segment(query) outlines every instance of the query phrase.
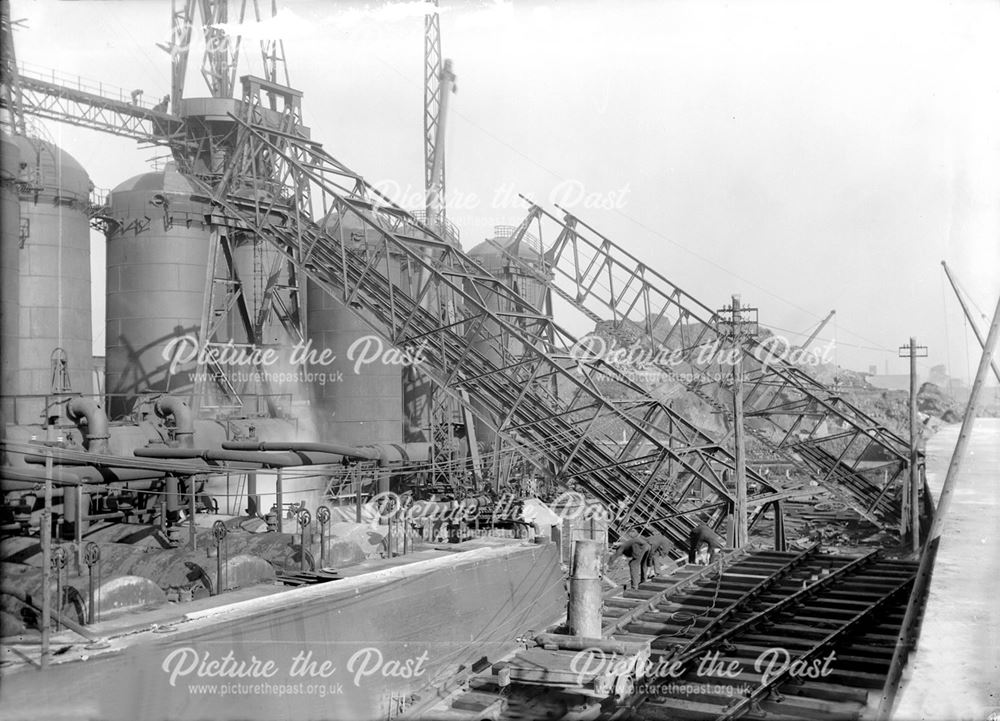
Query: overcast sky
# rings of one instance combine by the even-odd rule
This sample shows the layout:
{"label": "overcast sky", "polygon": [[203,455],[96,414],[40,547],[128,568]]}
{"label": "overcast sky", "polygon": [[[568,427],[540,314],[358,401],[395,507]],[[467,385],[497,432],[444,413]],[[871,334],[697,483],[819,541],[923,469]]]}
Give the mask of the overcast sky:
{"label": "overcast sky", "polygon": [[[994,2],[849,2],[662,0],[621,4],[595,1],[474,3],[442,0],[442,44],[458,75],[447,140],[449,217],[459,225],[466,250],[482,240],[495,224],[517,224],[524,210],[506,198],[519,191],[546,205],[560,193],[582,191],[615,207],[572,210],[711,306],[722,306],[734,292],[759,309],[761,321],[799,340],[833,308],[838,314],[820,337],[836,344],[835,359],[850,368],[906,371],[895,350],[913,334],[931,350],[922,370],[942,362],[960,379],[974,371],[980,353],[939,267],[946,259],[982,313],[991,314],[1000,288],[1000,5]],[[279,0],[280,14],[268,29],[247,29],[253,36],[278,31],[285,40],[291,84],[303,91],[306,122],[328,151],[412,207],[422,204],[423,6],[418,3],[357,3],[314,0]],[[165,0],[76,1],[12,0],[12,17],[28,19],[15,36],[19,60],[129,89],[141,88],[154,100],[170,92],[169,56],[155,45],[169,36],[170,3]],[[47,121],[47,132],[88,169],[96,186],[109,188],[149,168],[148,159],[163,152],[104,134]],[[194,56],[185,95],[206,95]],[[95,308],[103,308],[103,273],[95,272]],[[95,266],[103,264],[103,243],[94,245]],[[94,345],[103,345],[103,322],[97,322]],[[261,72],[257,56],[242,71]]]}

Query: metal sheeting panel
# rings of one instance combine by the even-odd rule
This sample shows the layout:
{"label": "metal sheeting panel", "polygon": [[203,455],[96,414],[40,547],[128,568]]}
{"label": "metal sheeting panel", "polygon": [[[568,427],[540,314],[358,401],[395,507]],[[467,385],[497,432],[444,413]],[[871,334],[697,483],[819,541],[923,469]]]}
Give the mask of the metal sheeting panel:
{"label": "metal sheeting panel", "polygon": [[[403,441],[403,411],[402,366],[387,362],[384,352],[393,348],[388,342],[373,334],[369,326],[344,305],[309,282],[307,286],[307,321],[308,337],[316,354],[328,350],[337,356],[328,366],[310,366],[306,370],[324,374],[322,381],[314,380],[313,389],[316,402],[319,430],[327,436],[354,443],[388,442],[398,443]],[[366,234],[372,234],[353,218],[346,219],[342,230],[335,215],[325,222],[331,234],[343,234],[350,241],[353,233],[359,263],[365,262],[366,253],[377,246],[374,238],[367,244]],[[400,283],[398,261],[393,260],[391,267],[392,283]],[[370,363],[357,361],[371,358]]]}
{"label": "metal sheeting panel", "polygon": [[18,423],[36,422],[42,417],[46,394],[52,392],[54,386],[64,387],[66,383],[53,374],[53,353],[61,347],[67,361],[68,383],[74,393],[92,394],[92,356],[90,252],[90,230],[87,209],[91,184],[84,168],[67,153],[46,141],[16,135],[15,140],[20,150],[18,177],[20,184],[20,222],[25,229],[23,246],[19,252],[18,327],[18,355],[15,389],[17,395],[36,397],[17,400],[15,412]]}
{"label": "metal sheeting panel", "polygon": [[170,167],[165,171],[140,175],[121,184],[111,192],[110,213],[115,220],[107,245],[106,382],[110,395],[109,410],[113,417],[127,410],[137,394],[150,391],[185,393],[193,388],[194,362],[178,363],[172,368],[167,352],[170,342],[187,335],[197,339],[203,310],[206,270],[210,238],[201,221],[205,208],[189,199],[192,190],[187,180]]}
{"label": "metal sheeting panel", "polygon": [[19,348],[18,322],[19,318],[19,243],[20,209],[15,185],[20,163],[20,149],[6,133],[0,139],[0,429],[8,422],[14,422],[12,395],[16,394],[16,377]]}
{"label": "metal sheeting panel", "polygon": [[[433,695],[462,664],[468,665],[484,657],[494,662],[515,648],[515,639],[529,629],[542,629],[555,622],[565,610],[566,597],[555,544],[470,550],[360,577],[306,587],[238,603],[216,617],[196,613],[166,634],[139,633],[112,643],[123,646],[81,662],[59,662],[43,673],[29,668],[3,677],[4,701],[8,708],[33,709],[41,719],[73,715],[109,719],[160,718],[307,718],[375,720],[388,718],[391,702],[420,692]],[[249,669],[256,659],[258,672],[235,676],[221,673],[221,659],[228,657],[230,666]],[[106,692],[110,677],[120,689],[141,689],[141,693],[117,694]],[[200,661],[213,662],[214,673]]]}

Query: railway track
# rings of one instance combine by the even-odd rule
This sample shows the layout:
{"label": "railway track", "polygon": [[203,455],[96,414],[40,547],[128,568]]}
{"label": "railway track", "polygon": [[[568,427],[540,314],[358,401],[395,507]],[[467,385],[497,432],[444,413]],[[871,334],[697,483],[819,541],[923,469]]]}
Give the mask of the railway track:
{"label": "railway track", "polygon": [[[857,556],[823,554],[818,545],[801,552],[758,551],[725,557],[714,567],[686,567],[604,600],[603,634],[606,641],[650,645],[649,658],[627,695],[608,698],[598,708],[593,698],[573,697],[571,688],[521,685],[516,679],[503,689],[491,678],[475,679],[467,693],[436,709],[432,716],[457,719],[598,718],[620,721],[624,719],[860,719],[876,703],[883,686],[917,567],[915,563],[882,558],[877,550]],[[526,649],[507,660],[513,669],[546,664],[553,679],[567,668],[596,667],[617,662],[613,654],[593,651],[585,664],[580,662],[579,651]]]}

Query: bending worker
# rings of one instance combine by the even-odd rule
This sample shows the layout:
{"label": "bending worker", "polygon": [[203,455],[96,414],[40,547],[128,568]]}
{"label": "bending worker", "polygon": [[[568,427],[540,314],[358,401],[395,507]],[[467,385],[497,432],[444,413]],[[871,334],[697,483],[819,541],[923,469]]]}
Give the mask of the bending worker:
{"label": "bending worker", "polygon": [[629,559],[630,582],[629,589],[636,589],[645,579],[645,571],[646,557],[650,548],[649,544],[639,536],[624,539],[608,560],[608,568],[619,558],[623,556]]}
{"label": "bending worker", "polygon": [[669,559],[668,553],[675,547],[674,543],[661,534],[653,534],[645,540],[649,547],[644,559],[644,580],[662,574],[657,563]]}
{"label": "bending worker", "polygon": [[703,556],[707,551],[708,557],[707,562],[710,563],[715,560],[719,550],[725,545],[723,539],[708,526],[704,523],[700,523],[689,533],[688,561],[693,564],[699,556]]}

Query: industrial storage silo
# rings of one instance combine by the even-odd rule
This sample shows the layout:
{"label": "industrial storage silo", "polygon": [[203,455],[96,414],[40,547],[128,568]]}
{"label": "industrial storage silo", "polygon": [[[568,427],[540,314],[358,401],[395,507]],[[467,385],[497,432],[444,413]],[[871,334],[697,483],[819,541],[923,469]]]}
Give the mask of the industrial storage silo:
{"label": "industrial storage silo", "polygon": [[67,153],[47,141],[15,135],[20,155],[18,168],[20,211],[18,304],[19,308],[18,355],[15,389],[18,395],[32,397],[17,399],[15,412],[17,423],[34,423],[43,420],[46,395],[57,389],[86,394],[92,394],[92,347],[90,277],[90,231],[88,207],[91,182],[84,168]]}
{"label": "industrial storage silo", "polygon": [[[546,284],[538,279],[537,274],[546,274],[540,253],[539,242],[534,236],[527,235],[516,245],[512,242],[513,226],[495,226],[493,238],[484,241],[470,250],[467,254],[488,273],[501,279],[532,307],[546,312],[548,304]],[[505,360],[493,342],[483,341],[475,347],[495,364],[502,364]],[[478,441],[489,447],[495,447],[495,434],[477,421],[476,426],[476,436]],[[522,350],[518,344],[511,342],[504,349],[512,357],[517,357]],[[516,308],[499,308],[494,298],[489,309],[493,311],[518,312]],[[508,255],[515,256],[525,262],[532,271],[525,270],[517,263],[507,259]],[[523,330],[530,336],[537,336],[538,329],[527,326]],[[495,332],[485,327],[484,337],[495,337]]]}
{"label": "industrial storage silo", "polygon": [[546,300],[546,284],[538,280],[535,273],[524,270],[516,263],[507,262],[504,255],[515,255],[538,273],[543,275],[547,272],[543,267],[538,238],[527,234],[515,247],[512,236],[515,228],[501,225],[494,228],[493,238],[486,240],[472,248],[467,254],[491,274],[499,277],[518,292],[518,295],[533,307],[543,311]]}
{"label": "industrial storage silo", "polygon": [[[310,364],[304,370],[318,375],[313,383],[318,429],[322,438],[336,438],[351,442],[402,442],[403,428],[402,366],[383,362],[384,353],[372,362],[362,364],[355,371],[355,364],[362,353],[366,357],[391,348],[388,342],[378,336],[344,304],[328,295],[312,281],[307,282],[307,319],[308,339],[317,360],[325,349],[337,356],[331,365]],[[355,215],[341,216],[333,214],[324,221],[329,233],[344,242],[347,253],[361,264],[378,247],[379,236]],[[399,285],[399,261],[393,258],[390,279]],[[353,348],[355,361],[348,359]]]}
{"label": "industrial storage silo", "polygon": [[208,207],[190,199],[195,188],[169,163],[164,171],[141,174],[120,184],[111,192],[109,203],[111,219],[107,241],[106,381],[109,397],[108,407],[113,418],[128,410],[136,395],[146,392],[167,392],[184,395],[193,392],[196,361],[192,359],[172,365],[171,361],[185,358],[176,354],[198,338],[203,309],[210,236],[203,219]]}
{"label": "industrial storage silo", "polygon": [[[307,408],[311,392],[306,382],[300,379],[300,369],[291,363],[296,355],[297,337],[287,329],[291,325],[294,303],[287,290],[291,281],[288,259],[273,244],[261,237],[246,233],[233,235],[231,242],[233,263],[243,290],[243,298],[249,317],[255,321],[255,346],[275,351],[265,366],[263,363],[253,380],[237,386],[246,392],[269,396],[257,398],[257,410],[281,417],[290,415],[296,418],[302,430],[299,440],[310,440],[313,432]],[[248,343],[250,339],[242,323],[233,313],[226,333],[236,343]]]}
{"label": "industrial storage silo", "polygon": [[10,136],[5,133],[0,136],[0,434],[7,422],[14,422],[13,412],[18,356],[19,289],[18,268],[20,212],[16,186],[21,151]]}

